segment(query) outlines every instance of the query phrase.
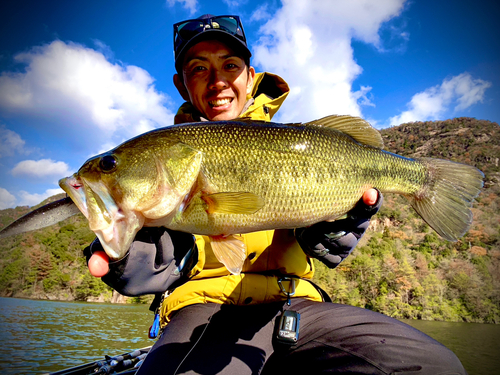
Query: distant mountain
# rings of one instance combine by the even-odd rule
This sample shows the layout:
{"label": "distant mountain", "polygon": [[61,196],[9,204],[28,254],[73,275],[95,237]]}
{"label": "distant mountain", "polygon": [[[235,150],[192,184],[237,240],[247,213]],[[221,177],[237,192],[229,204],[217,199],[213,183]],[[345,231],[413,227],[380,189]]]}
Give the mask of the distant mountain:
{"label": "distant mountain", "polygon": [[[317,261],[315,280],[326,289],[335,301],[368,308],[399,318],[410,318],[500,323],[500,126],[493,122],[465,117],[442,121],[407,123],[381,131],[387,150],[408,157],[427,157],[442,158],[473,165],[485,172],[485,187],[473,207],[474,221],[470,230],[463,238],[454,243],[443,241],[423,222],[402,197],[387,194],[381,211],[372,221],[371,227],[351,256],[335,270],[329,270]],[[0,295],[71,300],[111,300],[111,290],[100,281],[89,274],[81,252],[94,238],[83,215],[77,215],[51,227],[2,240],[0,244]],[[0,229],[29,211],[28,206],[12,209],[0,210]],[[55,200],[64,197],[60,195],[48,199]]]}
{"label": "distant mountain", "polygon": [[434,121],[409,123],[386,129],[381,131],[387,150],[407,157],[429,157],[446,159],[476,166],[486,174],[486,185],[497,184],[500,180],[500,129],[499,124],[489,121],[463,117],[444,121]]}

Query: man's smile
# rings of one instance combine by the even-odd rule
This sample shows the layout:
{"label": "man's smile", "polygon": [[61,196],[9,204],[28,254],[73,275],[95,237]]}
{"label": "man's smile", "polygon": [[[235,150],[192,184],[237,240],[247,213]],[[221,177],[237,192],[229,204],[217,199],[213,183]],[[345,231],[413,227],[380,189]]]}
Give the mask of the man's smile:
{"label": "man's smile", "polygon": [[218,99],[210,101],[208,103],[212,108],[216,107],[220,107],[231,103],[234,100],[231,98],[221,98],[223,99]]}

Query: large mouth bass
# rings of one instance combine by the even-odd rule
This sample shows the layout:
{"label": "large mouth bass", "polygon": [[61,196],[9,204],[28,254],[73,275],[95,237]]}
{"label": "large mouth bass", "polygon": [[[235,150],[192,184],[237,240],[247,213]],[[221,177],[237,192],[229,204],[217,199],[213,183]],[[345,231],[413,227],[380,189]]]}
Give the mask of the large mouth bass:
{"label": "large mouth bass", "polygon": [[89,159],[74,175],[60,180],[60,184],[89,221],[90,229],[95,232],[109,257],[117,260],[125,255],[139,229],[144,226],[164,226],[170,229],[211,236],[214,254],[232,273],[239,274],[246,256],[245,246],[237,234],[270,229],[304,227],[320,221],[335,220],[353,208],[366,190],[373,187],[384,193],[391,192],[404,195],[424,220],[443,238],[453,241],[465,234],[472,221],[471,204],[483,186],[483,173],[474,167],[440,159],[410,159],[382,150],[383,142],[379,132],[362,119],[345,116],[331,116],[305,124],[282,124],[252,121],[231,121],[185,124],[155,130],[131,139],[112,150]]}

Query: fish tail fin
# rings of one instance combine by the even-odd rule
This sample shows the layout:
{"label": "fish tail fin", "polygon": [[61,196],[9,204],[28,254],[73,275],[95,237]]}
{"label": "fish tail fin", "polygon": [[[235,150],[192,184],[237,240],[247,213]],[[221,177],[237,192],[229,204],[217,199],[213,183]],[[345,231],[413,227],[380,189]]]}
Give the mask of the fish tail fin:
{"label": "fish tail fin", "polygon": [[483,186],[484,174],[476,168],[468,165],[445,160],[428,158],[417,159],[427,166],[428,180],[421,190],[414,195],[408,197],[412,206],[428,225],[446,240],[455,241],[464,235],[472,223],[472,216],[471,207],[474,200],[479,194]]}

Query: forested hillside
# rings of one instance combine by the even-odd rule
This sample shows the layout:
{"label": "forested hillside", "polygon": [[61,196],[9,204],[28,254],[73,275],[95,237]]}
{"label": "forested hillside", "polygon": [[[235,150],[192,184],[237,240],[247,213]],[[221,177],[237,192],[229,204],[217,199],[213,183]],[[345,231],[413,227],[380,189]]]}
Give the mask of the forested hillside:
{"label": "forested hillside", "polygon": [[[0,296],[7,296],[61,300],[91,300],[110,301],[112,297],[112,291],[101,280],[90,275],[86,266],[82,251],[95,237],[88,227],[88,222],[82,214],[78,214],[55,225],[36,231],[2,239],[0,245]],[[27,207],[17,207],[13,209],[0,210],[0,224],[2,228],[15,219],[32,210]],[[32,208],[35,208],[64,197],[64,193],[52,197]]]}
{"label": "forested hillside", "polygon": [[[368,308],[399,318],[411,318],[500,323],[500,127],[496,123],[468,118],[458,118],[444,121],[408,123],[382,131],[387,150],[404,156],[442,158],[474,165],[485,173],[485,187],[474,205],[474,222],[468,233],[455,243],[443,241],[424,223],[402,197],[386,194],[384,206],[374,219],[369,230],[351,256],[335,270],[329,270],[317,262],[316,281],[326,289],[335,301]],[[49,228],[1,240],[0,247],[0,295],[36,298],[91,300],[112,300],[111,290],[99,280],[89,275],[81,251],[95,238],[82,214],[78,215]],[[0,210],[0,229],[29,211],[28,207]]]}
{"label": "forested hillside", "polygon": [[442,240],[411,208],[403,197],[386,194],[384,206],[371,225],[370,229],[352,255],[335,270],[328,270],[318,262],[317,281],[326,289],[336,302],[345,303],[368,308],[394,317],[457,321],[500,323],[500,127],[495,123],[467,118],[457,118],[452,120],[431,122],[420,122],[405,124],[381,131],[387,150],[404,156],[442,158],[473,165],[485,172],[485,187],[473,207],[474,220],[471,229],[462,239],[453,243]]}

